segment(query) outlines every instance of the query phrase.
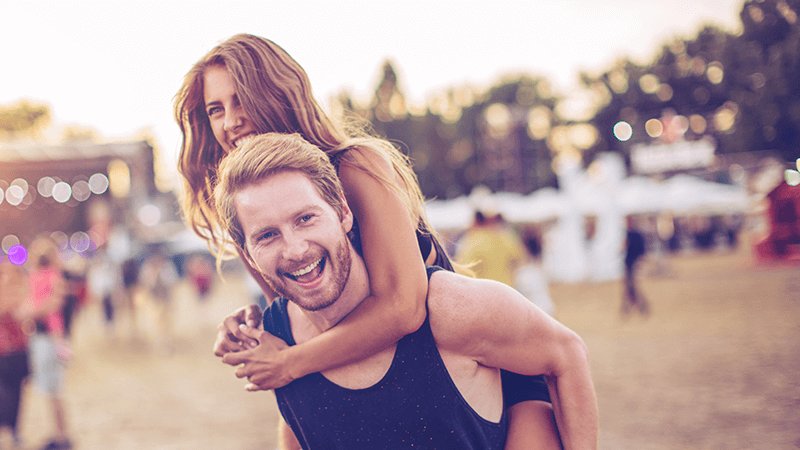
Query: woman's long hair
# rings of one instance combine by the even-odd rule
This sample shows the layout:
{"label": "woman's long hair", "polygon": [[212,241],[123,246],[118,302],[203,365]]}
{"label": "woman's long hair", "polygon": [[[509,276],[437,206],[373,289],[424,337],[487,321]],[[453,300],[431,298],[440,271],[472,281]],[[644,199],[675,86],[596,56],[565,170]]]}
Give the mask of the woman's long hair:
{"label": "woman's long hair", "polygon": [[[282,48],[268,39],[240,33],[224,41],[199,60],[186,75],[183,84],[175,98],[175,117],[183,135],[178,168],[184,179],[184,195],[182,206],[186,219],[197,234],[208,241],[211,248],[220,248],[220,243],[229,239],[221,230],[217,214],[214,209],[213,192],[218,164],[225,156],[225,152],[214,137],[205,109],[203,79],[205,71],[212,66],[221,66],[227,69],[233,80],[239,100],[258,132],[299,133],[306,140],[326,152],[331,159],[338,159],[340,164],[350,164],[373,176],[396,192],[405,204],[409,214],[423,233],[433,234],[433,228],[429,225],[424,212],[424,199],[416,176],[407,157],[388,141],[368,135],[363,124],[356,126],[349,122],[347,128],[330,120],[313,97],[308,76],[300,65]],[[355,147],[375,152],[390,163],[395,173],[394,179],[386,179],[344,151]]]}

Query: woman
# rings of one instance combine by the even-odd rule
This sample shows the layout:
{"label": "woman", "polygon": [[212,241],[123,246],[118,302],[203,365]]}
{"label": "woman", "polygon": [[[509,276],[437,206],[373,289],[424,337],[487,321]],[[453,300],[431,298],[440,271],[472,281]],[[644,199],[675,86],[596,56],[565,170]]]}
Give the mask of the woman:
{"label": "woman", "polygon": [[65,365],[69,357],[69,348],[64,338],[64,324],[61,309],[64,301],[65,285],[62,273],[62,264],[55,244],[49,237],[39,237],[32,242],[30,255],[34,265],[30,272],[29,279],[31,315],[35,323],[35,331],[30,337],[30,352],[33,383],[48,397],[53,416],[56,434],[44,448],[51,449],[59,449],[72,448],[67,428],[65,408],[63,402],[63,389]]}
{"label": "woman", "polygon": [[[425,217],[421,190],[407,158],[389,142],[352,129],[346,129],[328,118],[312,96],[310,83],[302,67],[281,48],[269,40],[251,35],[235,35],[210,51],[188,73],[176,97],[175,114],[183,135],[179,166],[185,185],[184,213],[195,231],[217,248],[227,239],[220,234],[212,194],[218,163],[246,136],[268,132],[297,133],[326,152],[338,170],[348,202],[358,223],[363,255],[369,271],[371,296],[338,326],[301,345],[289,347],[277,342],[273,369],[258,381],[258,388],[265,389],[280,387],[297,378],[363,358],[395,342],[405,335],[418,329],[426,315],[425,300],[427,289],[425,263],[454,269]],[[557,444],[550,406],[539,402],[533,406],[524,426],[535,434],[541,449],[543,435]],[[269,299],[274,295],[255,270],[248,266]],[[511,410],[510,444],[522,428],[514,427],[516,411]],[[534,397],[540,400],[548,394],[542,384]]]}

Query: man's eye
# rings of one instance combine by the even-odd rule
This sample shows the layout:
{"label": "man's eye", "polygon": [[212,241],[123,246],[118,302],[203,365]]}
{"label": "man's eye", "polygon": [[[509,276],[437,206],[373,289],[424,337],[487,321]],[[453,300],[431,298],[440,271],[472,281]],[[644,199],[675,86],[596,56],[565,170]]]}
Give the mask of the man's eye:
{"label": "man's eye", "polygon": [[314,215],[308,214],[306,215],[301,216],[300,221],[302,223],[306,223],[312,220]]}
{"label": "man's eye", "polygon": [[258,238],[258,241],[263,241],[268,240],[276,236],[276,233],[274,232],[264,232],[266,233],[262,233]]}

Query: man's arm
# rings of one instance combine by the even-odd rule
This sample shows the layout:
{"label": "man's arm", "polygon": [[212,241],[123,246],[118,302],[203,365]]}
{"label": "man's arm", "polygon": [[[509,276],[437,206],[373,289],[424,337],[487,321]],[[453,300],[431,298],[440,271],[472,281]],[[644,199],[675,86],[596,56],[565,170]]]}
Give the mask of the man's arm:
{"label": "man's arm", "polygon": [[586,348],[580,337],[532,304],[516,291],[504,284],[488,280],[472,279],[441,271],[433,275],[430,285],[429,303],[431,324],[439,347],[474,357],[478,363],[527,375],[545,374],[553,380],[553,405],[562,442],[566,449],[593,449],[597,447],[598,424],[597,402],[590,374]]}

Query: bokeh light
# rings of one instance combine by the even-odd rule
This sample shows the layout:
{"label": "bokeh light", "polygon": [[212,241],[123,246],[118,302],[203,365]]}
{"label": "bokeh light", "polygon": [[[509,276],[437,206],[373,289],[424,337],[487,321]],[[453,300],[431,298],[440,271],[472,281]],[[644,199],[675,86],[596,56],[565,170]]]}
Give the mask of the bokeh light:
{"label": "bokeh light", "polygon": [[27,249],[23,246],[18,244],[11,247],[8,251],[8,256],[9,260],[12,264],[19,265],[24,265],[28,258],[28,254]]}
{"label": "bokeh light", "polygon": [[639,78],[639,86],[642,92],[649,94],[653,94],[657,92],[659,88],[660,83],[658,77],[652,74],[646,74]]}
{"label": "bokeh light", "polygon": [[90,248],[91,244],[91,240],[88,234],[82,231],[79,231],[72,234],[69,239],[69,245],[72,250],[78,253],[82,253],[86,251]]}
{"label": "bokeh light", "polygon": [[657,119],[653,118],[646,121],[645,125],[645,129],[648,135],[653,138],[657,138],[661,136],[664,130],[662,122]]}
{"label": "bokeh light", "polygon": [[738,105],[732,102],[726,102],[722,107],[717,110],[714,116],[714,125],[716,129],[723,132],[727,132],[732,130],[738,113]]}
{"label": "bokeh light", "polygon": [[67,249],[69,245],[69,239],[67,235],[62,231],[55,231],[50,234],[51,238],[56,245],[59,249],[59,250],[63,251]]}
{"label": "bokeh light", "polygon": [[613,133],[616,138],[620,141],[625,141],[629,140],[632,136],[633,132],[631,125],[624,121],[620,121],[615,124],[613,128]]}
{"label": "bokeh light", "polygon": [[126,162],[119,159],[115,159],[108,163],[108,170],[109,188],[113,196],[117,198],[124,198],[128,196],[130,191],[130,185],[131,181],[130,176],[130,169]]}
{"label": "bokeh light", "polygon": [[22,191],[23,195],[23,196],[28,193],[29,186],[26,180],[21,178],[16,178],[11,182],[10,186],[19,186]]}
{"label": "bokeh light", "polygon": [[542,140],[546,138],[550,131],[551,125],[551,114],[549,109],[543,106],[538,106],[529,110],[527,117],[527,132],[530,137],[535,140]]}
{"label": "bokeh light", "polygon": [[72,187],[67,183],[62,181],[56,183],[53,188],[52,195],[53,199],[60,203],[66,203],[70,198],[72,194]]}
{"label": "bokeh light", "polygon": [[5,192],[0,186],[0,204],[2,204],[4,202],[5,198]]}
{"label": "bokeh light", "polygon": [[594,145],[598,138],[598,133],[596,128],[589,124],[577,124],[571,126],[569,129],[569,136],[571,144],[578,149],[585,150]]}
{"label": "bokeh light", "polygon": [[666,102],[672,99],[673,95],[673,90],[671,86],[667,84],[661,84],[658,88],[656,95],[659,100],[663,102]]}
{"label": "bokeh light", "polygon": [[792,169],[787,169],[784,173],[784,177],[787,184],[791,186],[796,186],[800,185],[800,172]]}
{"label": "bokeh light", "polygon": [[52,196],[53,189],[56,183],[56,180],[48,176],[40,178],[37,184],[37,190],[39,194],[43,197],[48,198]]}
{"label": "bokeh light", "polygon": [[719,84],[723,82],[724,76],[724,72],[722,64],[716,61],[712,61],[708,66],[706,70],[706,75],[709,81],[714,84]]}
{"label": "bokeh light", "polygon": [[78,180],[71,186],[72,192],[72,197],[76,199],[77,201],[82,202],[86,200],[91,196],[91,192],[90,187],[88,182],[84,180]]}
{"label": "bokeh light", "polygon": [[4,252],[8,253],[11,247],[19,244],[20,242],[19,238],[16,235],[10,234],[3,237],[2,241],[0,241],[0,246]]}
{"label": "bokeh light", "polygon": [[495,103],[487,107],[484,113],[484,118],[488,126],[490,134],[494,137],[502,137],[507,135],[511,128],[512,122],[512,116],[510,110],[505,104],[499,103]]}
{"label": "bokeh light", "polygon": [[22,201],[25,195],[25,193],[22,188],[18,185],[12,185],[7,188],[5,195],[6,201],[13,206],[18,206]]}
{"label": "bokeh light", "polygon": [[689,117],[689,126],[692,131],[697,134],[704,134],[707,128],[707,123],[706,119],[702,116],[698,114],[694,114]]}
{"label": "bokeh light", "polygon": [[139,209],[137,214],[140,221],[143,225],[148,226],[155,226],[160,222],[161,218],[161,212],[159,208],[155,205],[151,204],[146,204]]}
{"label": "bokeh light", "polygon": [[99,195],[103,194],[108,190],[109,184],[109,180],[104,174],[100,173],[96,173],[91,175],[88,182],[92,193]]}

